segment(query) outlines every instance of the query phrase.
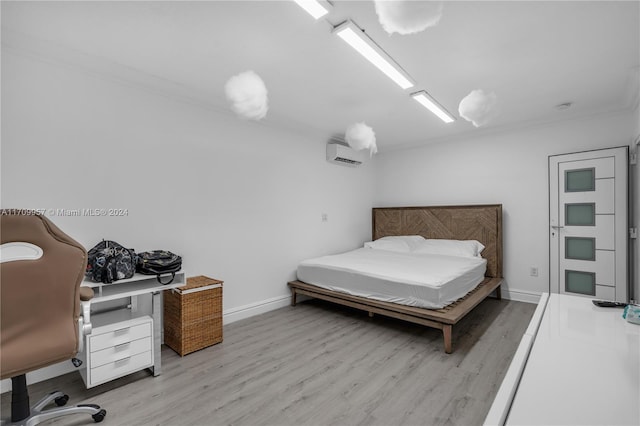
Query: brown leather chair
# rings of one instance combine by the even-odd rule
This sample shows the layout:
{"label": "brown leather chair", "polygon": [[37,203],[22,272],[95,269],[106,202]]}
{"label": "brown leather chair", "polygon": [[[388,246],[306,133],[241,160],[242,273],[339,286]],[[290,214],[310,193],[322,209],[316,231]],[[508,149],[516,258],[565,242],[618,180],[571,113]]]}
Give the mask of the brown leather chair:
{"label": "brown leather chair", "polygon": [[[94,404],[63,407],[70,397],[60,392],[52,392],[30,409],[25,373],[67,360],[74,359],[83,341],[83,334],[90,333],[90,322],[82,319],[89,316],[89,300],[93,295],[91,289],[80,286],[86,269],[87,255],[85,248],[63,232],[45,217],[33,211],[2,209],[0,215],[0,328],[0,371],[2,379],[12,378],[12,390],[11,423],[33,425],[45,420],[64,415],[80,413],[90,414],[96,422],[102,421],[107,412]],[[47,410],[42,410],[53,401],[60,407]]]}

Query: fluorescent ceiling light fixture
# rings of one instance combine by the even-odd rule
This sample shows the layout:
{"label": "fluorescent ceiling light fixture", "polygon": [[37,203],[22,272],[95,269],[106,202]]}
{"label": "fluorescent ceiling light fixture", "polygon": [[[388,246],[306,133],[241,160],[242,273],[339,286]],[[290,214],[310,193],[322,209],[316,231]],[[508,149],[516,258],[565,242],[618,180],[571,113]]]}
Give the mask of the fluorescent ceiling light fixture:
{"label": "fluorescent ceiling light fixture", "polygon": [[353,22],[348,20],[334,28],[333,32],[335,33],[402,88],[405,89],[413,87],[414,83],[407,73]]}
{"label": "fluorescent ceiling light fixture", "polygon": [[439,104],[425,91],[420,91],[418,92],[410,94],[414,99],[437,116],[446,123],[452,123],[456,119]]}
{"label": "fluorescent ceiling light fixture", "polygon": [[294,0],[297,4],[310,14],[314,19],[318,19],[323,16],[329,13],[331,9],[331,4],[326,1],[318,0]]}

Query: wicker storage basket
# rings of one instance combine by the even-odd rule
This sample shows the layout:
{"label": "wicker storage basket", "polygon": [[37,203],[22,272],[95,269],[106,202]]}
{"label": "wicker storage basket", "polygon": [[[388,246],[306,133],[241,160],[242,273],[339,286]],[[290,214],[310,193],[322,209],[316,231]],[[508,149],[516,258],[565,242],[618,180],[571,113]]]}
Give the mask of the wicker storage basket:
{"label": "wicker storage basket", "polygon": [[223,337],[222,326],[222,281],[203,276],[187,278],[187,285],[176,289],[164,291],[164,343],[182,356],[217,343],[221,342]]}

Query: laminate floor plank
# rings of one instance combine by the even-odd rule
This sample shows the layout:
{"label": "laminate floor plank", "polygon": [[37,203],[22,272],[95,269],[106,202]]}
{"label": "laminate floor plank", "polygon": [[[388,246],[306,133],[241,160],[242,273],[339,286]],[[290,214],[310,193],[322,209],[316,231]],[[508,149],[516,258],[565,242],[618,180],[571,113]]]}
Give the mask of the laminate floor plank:
{"label": "laminate floor plank", "polygon": [[[513,355],[533,313],[535,305],[504,300],[487,299],[453,328],[453,354],[444,354],[441,331],[377,315],[370,319],[366,313],[316,300],[299,303],[296,307],[286,307],[225,326],[223,343],[181,357],[163,345],[163,374],[154,378],[145,370],[88,390],[76,372],[28,386],[32,402],[47,392],[60,389],[71,396],[70,404],[97,403],[109,411],[103,425],[179,426],[200,425],[276,425],[280,426],[317,425],[471,425],[482,423]],[[91,417],[76,415],[42,423],[46,425],[93,425]],[[0,398],[3,417],[9,414],[10,392]]]}

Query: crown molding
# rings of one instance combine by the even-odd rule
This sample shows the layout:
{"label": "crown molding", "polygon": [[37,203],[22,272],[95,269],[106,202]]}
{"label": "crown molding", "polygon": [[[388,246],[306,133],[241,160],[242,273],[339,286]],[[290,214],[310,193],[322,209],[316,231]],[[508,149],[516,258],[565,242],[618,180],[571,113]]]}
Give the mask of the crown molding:
{"label": "crown molding", "polygon": [[402,144],[388,148],[379,149],[379,153],[383,153],[421,148],[437,144],[462,142],[490,136],[509,134],[520,131],[546,128],[555,126],[566,123],[586,121],[591,121],[595,119],[620,116],[632,113],[634,110],[628,103],[621,107],[603,111],[589,111],[582,114],[569,117],[561,117],[549,120],[526,121],[493,127],[481,128],[473,128],[466,132],[457,134],[434,138],[424,141],[417,141],[413,143]]}

